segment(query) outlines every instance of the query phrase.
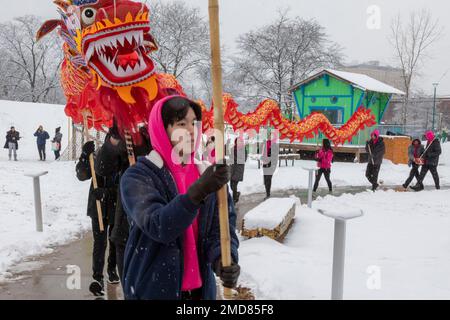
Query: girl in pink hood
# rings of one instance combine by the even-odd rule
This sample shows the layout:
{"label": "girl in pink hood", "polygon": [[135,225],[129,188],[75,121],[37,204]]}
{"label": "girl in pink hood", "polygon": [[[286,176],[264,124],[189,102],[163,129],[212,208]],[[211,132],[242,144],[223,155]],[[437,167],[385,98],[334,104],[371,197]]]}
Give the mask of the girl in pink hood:
{"label": "girl in pink hood", "polygon": [[423,165],[416,185],[410,188],[416,191],[422,191],[424,188],[423,182],[425,178],[428,171],[430,171],[434,180],[436,189],[439,190],[440,188],[440,182],[439,175],[437,171],[437,168],[439,164],[439,158],[442,152],[441,145],[439,139],[436,139],[434,134],[432,131],[428,131],[425,133],[425,137],[427,140],[427,144],[424,152],[421,157],[423,161]]}
{"label": "girl in pink hood", "polygon": [[318,164],[319,169],[317,173],[313,191],[316,192],[318,188],[319,183],[321,179],[322,175],[324,175],[329,189],[330,194],[332,191],[332,184],[330,178],[332,161],[334,156],[329,139],[323,139],[323,147],[317,152],[316,157]]}
{"label": "girl in pink hood", "polygon": [[236,214],[229,195],[229,207],[232,257],[234,262],[231,267],[224,268],[221,263],[220,238],[216,192],[229,182],[230,176],[229,166],[222,164],[217,164],[207,167],[205,163],[196,160],[195,155],[202,134],[196,130],[196,124],[201,121],[201,109],[199,105],[183,97],[171,96],[157,103],[152,110],[149,119],[149,135],[153,149],[148,157],[139,159],[137,164],[126,172],[121,183],[123,205],[130,221],[130,234],[125,255],[124,280],[124,292],[127,299],[184,300],[215,299],[215,282],[212,269],[222,280],[225,287],[235,287],[240,271],[237,252],[238,240],[235,232]]}

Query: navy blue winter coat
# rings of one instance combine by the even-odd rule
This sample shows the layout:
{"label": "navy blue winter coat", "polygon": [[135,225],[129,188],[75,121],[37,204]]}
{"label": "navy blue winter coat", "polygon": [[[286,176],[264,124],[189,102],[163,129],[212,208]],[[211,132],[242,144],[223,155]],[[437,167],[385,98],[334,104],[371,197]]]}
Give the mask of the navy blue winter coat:
{"label": "navy blue winter coat", "polygon": [[[199,264],[203,283],[202,294],[203,300],[216,300],[216,282],[213,274],[212,265],[221,257],[219,219],[216,198],[215,194],[210,195],[201,206],[196,206],[187,195],[179,195],[174,181],[169,171],[157,161],[150,161],[155,154],[154,150],[149,157],[141,157],[136,165],[127,170],[122,178],[120,186],[123,205],[130,224],[130,231],[125,253],[123,281],[125,299],[154,300],[180,300],[183,272],[183,236],[185,231],[193,222],[199,212],[199,238],[198,242]],[[235,232],[236,215],[232,199],[228,196],[232,259],[237,263],[239,242]]]}
{"label": "navy blue winter coat", "polygon": [[47,131],[41,131],[37,130],[34,134],[35,137],[37,137],[37,144],[38,146],[45,145],[46,143],[46,139],[47,141],[50,137]]}

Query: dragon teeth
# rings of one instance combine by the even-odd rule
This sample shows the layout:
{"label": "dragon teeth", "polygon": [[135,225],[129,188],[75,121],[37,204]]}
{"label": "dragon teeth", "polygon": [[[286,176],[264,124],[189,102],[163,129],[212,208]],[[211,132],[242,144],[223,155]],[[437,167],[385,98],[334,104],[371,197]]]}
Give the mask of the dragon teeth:
{"label": "dragon teeth", "polygon": [[124,46],[125,41],[125,37],[121,36],[118,36],[117,39],[118,43],[122,46]]}
{"label": "dragon teeth", "polygon": [[144,44],[144,36],[142,31],[131,31],[129,32],[112,36],[99,40],[91,44],[86,53],[87,61],[91,58],[95,50],[102,64],[106,67],[117,77],[124,77],[138,73],[146,69],[146,64],[142,53],[138,50],[139,59],[134,67],[128,65],[125,69],[121,66],[116,66],[114,62],[116,57],[111,57],[105,54],[106,50],[106,47],[117,49],[119,45],[123,47],[126,39],[129,44],[133,44],[133,39],[138,46]]}

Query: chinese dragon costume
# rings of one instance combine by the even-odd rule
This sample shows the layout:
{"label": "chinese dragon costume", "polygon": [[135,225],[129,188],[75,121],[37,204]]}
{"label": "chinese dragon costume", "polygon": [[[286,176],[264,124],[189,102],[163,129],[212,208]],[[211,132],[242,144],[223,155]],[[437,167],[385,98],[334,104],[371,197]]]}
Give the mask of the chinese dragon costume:
{"label": "chinese dragon costume", "polygon": [[[63,48],[64,59],[61,69],[61,84],[67,100],[65,112],[76,123],[83,123],[83,118],[88,114],[88,125],[99,130],[111,127],[115,120],[121,132],[129,131],[137,143],[140,138],[139,127],[146,124],[152,106],[163,97],[174,94],[185,95],[181,86],[172,75],[157,73],[151,57],[152,52],[159,49],[150,29],[150,11],[145,4],[129,0],[55,0],[61,19],[47,20],[37,32],[38,40],[56,29],[63,40]],[[313,137],[319,130],[335,144],[341,144],[352,139],[360,130],[375,123],[373,114],[368,109],[360,108],[346,124],[339,129],[334,128],[323,114],[315,113],[299,121],[291,121],[284,118],[277,103],[269,99],[264,101],[252,112],[245,114],[238,111],[238,106],[231,95],[225,94],[223,98],[224,120],[236,130],[254,129],[258,132],[260,127],[270,125],[279,130],[281,139],[300,140]],[[202,103],[203,113],[203,131],[210,129],[214,126],[213,107],[209,111]]]}

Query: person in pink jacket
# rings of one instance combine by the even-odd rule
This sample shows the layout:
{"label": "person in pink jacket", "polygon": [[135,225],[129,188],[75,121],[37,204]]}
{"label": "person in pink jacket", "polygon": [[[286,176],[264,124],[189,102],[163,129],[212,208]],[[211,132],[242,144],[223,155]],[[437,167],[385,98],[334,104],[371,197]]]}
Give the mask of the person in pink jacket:
{"label": "person in pink jacket", "polygon": [[314,192],[316,192],[318,188],[319,183],[321,179],[322,175],[324,175],[329,188],[329,191],[332,192],[332,184],[330,179],[331,169],[333,157],[333,153],[329,139],[324,139],[322,148],[315,155],[319,169],[316,175],[316,178],[314,186]]}

